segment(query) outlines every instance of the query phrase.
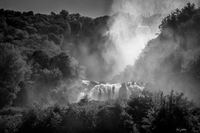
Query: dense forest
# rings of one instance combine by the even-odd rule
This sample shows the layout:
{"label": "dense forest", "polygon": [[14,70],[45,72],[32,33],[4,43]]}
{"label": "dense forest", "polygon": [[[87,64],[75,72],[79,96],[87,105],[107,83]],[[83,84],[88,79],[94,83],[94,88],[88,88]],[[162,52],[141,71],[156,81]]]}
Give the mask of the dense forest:
{"label": "dense forest", "polygon": [[[32,104],[34,103],[29,103],[36,100],[41,104],[46,101],[49,102],[48,95],[52,94],[56,97],[52,101],[60,99],[63,103],[67,103],[67,97],[61,98],[57,97],[67,88],[57,91],[50,91],[57,87],[61,88],[61,85],[66,84],[69,86],[79,79],[84,78],[86,74],[88,78],[94,78],[90,76],[91,70],[89,67],[90,64],[84,60],[94,53],[97,61],[102,64],[103,60],[100,54],[102,49],[100,44],[105,41],[105,37],[102,35],[103,31],[107,29],[106,24],[108,17],[102,17],[94,19],[80,16],[79,14],[70,14],[64,10],[57,14],[52,12],[51,15],[35,14],[32,11],[23,13],[15,11],[1,9],[0,12],[1,20],[0,27],[0,40],[1,42],[0,47],[1,73],[0,77],[1,81],[1,94],[0,106],[1,108],[7,105]],[[107,73],[104,69],[103,65],[99,65],[102,73]],[[83,47],[87,48],[87,51],[81,51]],[[88,68],[86,71],[85,68]]]}
{"label": "dense forest", "polygon": [[[82,79],[92,79],[97,76],[90,74],[95,71],[101,71],[102,76],[112,71],[112,66],[108,67],[101,54],[106,48],[104,44],[108,39],[103,33],[109,29],[109,16],[94,18],[84,17],[78,14],[70,14],[64,10],[57,14],[52,12],[50,15],[42,14],[34,14],[32,11],[28,12],[22,12],[0,9],[0,133],[46,132],[53,133],[118,133],[200,133],[200,109],[197,103],[186,97],[183,93],[179,93],[175,87],[192,87],[183,85],[174,85],[169,80],[173,76],[173,81],[180,84],[179,79],[192,79],[195,89],[200,87],[198,85],[200,73],[199,66],[200,61],[199,58],[200,8],[196,8],[193,4],[188,3],[183,9],[178,9],[162,20],[160,27],[160,33],[157,38],[150,41],[134,67],[129,67],[122,73],[116,77],[116,81],[120,79],[135,80],[143,82],[149,82],[142,91],[142,95],[133,95],[128,99],[122,99],[103,101],[92,101],[85,97],[78,102],[74,102],[74,95],[83,87],[79,84]],[[176,90],[169,93],[163,93],[162,87],[169,87]],[[98,62],[94,62],[93,67],[89,65],[91,62],[85,59],[92,57],[89,55],[93,55],[91,61],[98,60]],[[199,97],[198,88],[194,99],[198,101]],[[148,67],[153,62],[158,62],[155,67]],[[127,73],[133,74],[127,78]],[[186,88],[190,91],[195,92],[190,88]],[[163,75],[168,78],[162,79]],[[161,89],[159,92],[157,88]]]}

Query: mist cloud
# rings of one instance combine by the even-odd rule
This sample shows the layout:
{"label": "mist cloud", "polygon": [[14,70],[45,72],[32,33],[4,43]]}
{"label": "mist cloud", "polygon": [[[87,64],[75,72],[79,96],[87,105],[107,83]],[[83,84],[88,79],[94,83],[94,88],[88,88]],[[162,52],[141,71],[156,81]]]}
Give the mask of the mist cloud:
{"label": "mist cloud", "polygon": [[116,65],[114,69],[114,75],[122,71],[129,65],[134,65],[136,61],[139,57],[145,47],[150,40],[156,37],[159,32],[159,27],[161,20],[177,8],[181,8],[185,6],[187,2],[191,2],[197,4],[198,4],[198,0],[163,0],[165,1],[157,0],[114,0],[112,6],[111,14],[112,16],[108,23],[109,25],[109,31],[105,33],[109,38],[108,44],[108,48],[104,54],[106,62],[114,61]]}
{"label": "mist cloud", "polygon": [[[147,42],[141,50],[137,56],[136,60],[132,60],[132,66],[127,67],[120,75],[115,77],[115,82],[122,81],[127,81],[132,80],[141,81],[152,84],[154,89],[161,89],[165,92],[168,92],[173,89],[177,91],[183,92],[187,96],[198,101],[200,92],[199,89],[200,84],[199,83],[199,44],[199,26],[198,22],[199,20],[198,9],[192,8],[192,6],[188,5],[181,10],[177,11],[177,16],[171,21],[169,23],[165,28],[161,28],[161,32],[157,29],[163,19],[166,15],[175,10],[172,9],[168,10],[171,1],[168,2],[167,6],[165,1],[164,7],[162,1],[163,11],[162,8],[155,9],[155,13],[150,7],[150,13],[153,15],[148,17],[147,16],[139,17],[141,21],[137,21],[140,25],[144,25],[150,30],[152,35],[156,33],[156,30],[160,32],[157,37],[147,40]],[[174,3],[176,3],[173,8],[181,8],[186,5],[186,2],[175,1]],[[140,44],[135,42],[130,46],[134,47],[134,45],[138,45]],[[145,9],[145,5],[140,6]],[[198,5],[198,1],[196,1],[196,6]],[[126,47],[122,45],[121,47]],[[170,28],[170,24],[172,25]],[[121,52],[119,48],[119,52]],[[170,19],[170,17],[167,18]],[[126,56],[123,57],[126,58]]]}

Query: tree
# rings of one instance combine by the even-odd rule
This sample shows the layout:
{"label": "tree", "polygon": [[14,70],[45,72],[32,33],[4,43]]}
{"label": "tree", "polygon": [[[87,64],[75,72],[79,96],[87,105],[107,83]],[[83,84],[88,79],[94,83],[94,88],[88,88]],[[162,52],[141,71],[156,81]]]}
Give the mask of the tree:
{"label": "tree", "polygon": [[132,117],[126,112],[125,108],[120,105],[120,103],[116,103],[112,105],[106,105],[99,109],[96,116],[97,118],[97,125],[96,130],[97,132],[112,133],[129,133],[133,131],[133,129],[134,123]]}
{"label": "tree", "polygon": [[60,53],[61,54],[55,56],[52,58],[51,59],[51,66],[54,68],[59,68],[60,72],[61,71],[64,78],[76,78],[78,75],[78,66],[76,62],[76,60],[75,60],[65,52],[64,52]]}
{"label": "tree", "polygon": [[160,26],[158,27],[161,29],[168,28],[172,28],[174,29],[182,23],[183,23],[190,19],[194,15],[195,11],[195,5],[190,3],[186,3],[188,4],[182,9],[181,10],[177,9],[169,15],[163,19]]}
{"label": "tree", "polygon": [[198,125],[195,116],[192,112],[194,106],[193,105],[192,103],[185,98],[184,98],[182,93],[180,94],[178,93],[174,94],[173,90],[170,95],[167,95],[161,98],[160,101],[161,99],[160,105],[154,107],[150,109],[149,110],[147,115],[143,122],[145,123],[143,127],[145,128],[147,132],[158,133],[162,132],[163,133],[170,133],[185,132],[196,133],[193,131],[192,130],[199,126]]}
{"label": "tree", "polygon": [[15,97],[18,91],[19,91],[19,86],[18,88],[19,83],[25,79],[25,73],[26,73],[28,69],[27,69],[25,61],[22,58],[18,50],[14,48],[15,47],[11,44],[5,43],[1,44],[0,45],[0,85],[0,108],[1,108],[6,105],[10,105]]}
{"label": "tree", "polygon": [[69,14],[69,12],[65,10],[62,10],[60,13],[60,15],[64,17],[66,20],[68,18]]}

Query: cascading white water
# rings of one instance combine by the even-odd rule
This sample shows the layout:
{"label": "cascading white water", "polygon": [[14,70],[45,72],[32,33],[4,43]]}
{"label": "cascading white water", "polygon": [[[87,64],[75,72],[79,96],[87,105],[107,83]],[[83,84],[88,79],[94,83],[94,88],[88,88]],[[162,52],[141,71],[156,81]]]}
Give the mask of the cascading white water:
{"label": "cascading white water", "polygon": [[[163,18],[171,12],[177,8],[181,8],[185,6],[187,2],[197,3],[199,0],[184,0],[186,1],[180,0],[113,0],[112,10],[111,15],[109,22],[109,30],[104,34],[109,38],[107,44],[107,50],[103,54],[104,58],[108,63],[113,62],[114,66],[113,67],[113,74],[109,77],[112,77],[118,74],[124,70],[128,65],[134,65],[136,61],[140,56],[143,50],[146,46],[149,41],[154,38],[159,31],[159,26]],[[85,96],[92,100],[105,101],[105,100],[123,98],[127,98],[131,95],[136,92],[138,92],[134,90],[139,90],[143,88],[136,84],[103,84],[97,83],[91,87],[92,85],[89,84],[89,81],[85,82],[87,85],[85,86],[90,85],[89,89],[86,87],[83,92],[82,90],[78,97],[78,101]]]}
{"label": "cascading white water", "polygon": [[[78,99],[77,97],[77,102],[78,102],[85,97],[92,101],[105,101],[109,100],[124,99],[129,99],[129,97],[134,95],[135,96],[142,96],[142,92],[144,88],[145,87],[138,85],[136,82],[120,83],[113,84],[105,83],[106,84],[95,82],[99,84],[97,84],[90,88],[91,86],[91,82],[89,81],[83,80],[82,83],[83,83],[85,87],[79,94]],[[87,86],[89,87],[86,87]]]}

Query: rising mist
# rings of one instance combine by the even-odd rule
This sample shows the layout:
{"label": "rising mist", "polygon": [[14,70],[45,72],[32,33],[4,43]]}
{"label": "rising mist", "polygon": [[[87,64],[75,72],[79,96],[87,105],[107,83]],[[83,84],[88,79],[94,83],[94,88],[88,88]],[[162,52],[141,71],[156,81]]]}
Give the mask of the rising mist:
{"label": "rising mist", "polygon": [[[198,46],[199,40],[197,36],[199,35],[197,25],[195,21],[195,9],[189,3],[188,7],[185,7],[181,10],[173,10],[177,8],[181,9],[186,3],[179,1],[174,1],[173,6],[169,6],[172,4],[169,0],[164,2],[154,1],[159,5],[152,9],[145,7],[151,3],[145,4],[138,4],[138,1],[131,1],[132,3],[136,2],[137,7],[132,11],[131,10],[130,5],[135,5],[128,3],[126,7],[130,10],[129,14],[139,7],[140,11],[134,11],[136,12],[145,13],[141,15],[142,22],[136,20],[133,22],[139,22],[138,25],[144,25],[147,30],[143,31],[141,35],[137,31],[131,38],[125,40],[137,39],[133,42],[128,46],[137,49],[137,51],[132,53],[132,55],[125,51],[124,50],[128,44],[124,43],[120,43],[122,48],[117,52],[122,53],[123,57],[131,60],[124,64],[125,70],[113,79],[115,81],[127,81],[131,80],[142,81],[146,83],[150,83],[154,89],[160,89],[165,92],[169,92],[173,89],[180,92],[184,92],[189,98],[194,99],[198,102],[199,96],[199,81],[197,71],[198,62],[199,58],[199,48]],[[175,12],[172,15],[171,20],[169,24],[164,20],[160,23],[163,18],[171,12]],[[185,12],[191,13],[187,19],[182,21],[181,17]],[[142,44],[137,38],[137,34],[141,38],[145,37]],[[131,18],[122,23],[136,24],[134,23],[130,23]],[[148,12],[141,10],[145,8],[149,9]],[[118,32],[121,33],[130,33],[130,29],[126,32]],[[115,38],[123,38],[123,35]],[[149,40],[144,41],[147,38],[152,38]],[[115,43],[117,47],[120,44]],[[153,14],[149,16],[145,14]],[[116,26],[119,28],[124,26]],[[121,2],[120,6],[123,7]],[[118,39],[112,39],[115,41]],[[167,18],[170,20],[170,17]],[[141,5],[141,7],[137,5]],[[175,17],[177,14],[177,18]]]}

